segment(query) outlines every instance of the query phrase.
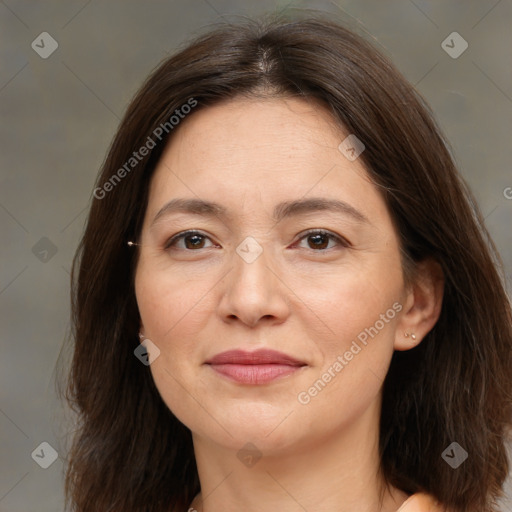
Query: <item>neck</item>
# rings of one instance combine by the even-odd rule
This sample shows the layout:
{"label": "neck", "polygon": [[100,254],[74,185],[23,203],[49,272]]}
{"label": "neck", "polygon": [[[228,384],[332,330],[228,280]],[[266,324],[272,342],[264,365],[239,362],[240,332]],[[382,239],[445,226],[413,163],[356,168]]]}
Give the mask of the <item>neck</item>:
{"label": "neck", "polygon": [[318,439],[300,442],[282,449],[262,441],[262,457],[253,464],[245,465],[239,459],[241,452],[217,444],[208,439],[194,435],[194,446],[201,488],[201,492],[191,504],[191,508],[199,512],[228,512],[232,511],[261,512],[276,510],[283,512],[311,511],[320,512],[395,512],[407,497],[405,493],[385,486],[384,480],[379,469],[378,420],[379,408],[376,403],[352,424]]}

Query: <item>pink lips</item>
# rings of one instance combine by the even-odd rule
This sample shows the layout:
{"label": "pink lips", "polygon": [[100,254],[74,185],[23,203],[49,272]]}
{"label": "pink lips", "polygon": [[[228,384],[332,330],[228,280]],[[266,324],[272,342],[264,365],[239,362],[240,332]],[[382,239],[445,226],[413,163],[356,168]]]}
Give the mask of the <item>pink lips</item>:
{"label": "pink lips", "polygon": [[307,364],[297,360],[283,353],[267,349],[261,349],[253,352],[248,352],[241,350],[233,350],[221,353],[208,360],[205,364],[210,365],[213,370],[231,379],[240,383],[257,385],[264,384],[298,371],[302,367]]}

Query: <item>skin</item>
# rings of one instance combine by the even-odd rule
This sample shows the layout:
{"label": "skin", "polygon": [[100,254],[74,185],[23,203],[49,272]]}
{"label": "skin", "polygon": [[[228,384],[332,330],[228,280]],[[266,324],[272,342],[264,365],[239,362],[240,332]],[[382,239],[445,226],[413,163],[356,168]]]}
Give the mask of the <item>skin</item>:
{"label": "skin", "polygon": [[[350,162],[337,147],[346,136],[324,107],[298,98],[236,98],[194,113],[182,121],[164,151],[151,182],[149,201],[140,240],[140,256],[136,272],[136,295],[142,322],[140,332],[160,349],[160,356],[149,366],[157,387],[167,406],[192,432],[202,492],[190,506],[208,512],[239,510],[252,511],[392,512],[397,510],[408,496],[392,487],[384,492],[381,507],[378,494],[384,483],[379,471],[378,440],[382,385],[394,350],[408,350],[417,344],[434,325],[440,313],[443,283],[434,262],[419,265],[417,281],[408,287],[404,285],[397,234],[383,198],[368,177],[360,158]],[[249,351],[266,347],[284,352],[307,363],[298,372],[264,385],[246,385],[227,380],[203,363],[214,355],[237,347]],[[296,398],[314,384],[350,347],[353,341],[398,302],[401,309],[352,359],[307,405]],[[315,211],[274,222],[271,212],[279,202],[315,197],[343,200],[368,218],[366,223],[332,211]],[[175,212],[152,221],[159,210],[173,198],[198,198],[221,203],[230,214],[225,218]],[[249,235],[258,242],[263,252],[250,264],[234,250]],[[249,468],[236,455],[248,443],[254,444],[262,458]],[[164,248],[170,237],[188,229],[200,230],[206,238],[182,239],[169,249]],[[305,230],[323,229],[350,242],[346,247],[334,239],[304,235]],[[403,335],[413,331],[417,339]]]}

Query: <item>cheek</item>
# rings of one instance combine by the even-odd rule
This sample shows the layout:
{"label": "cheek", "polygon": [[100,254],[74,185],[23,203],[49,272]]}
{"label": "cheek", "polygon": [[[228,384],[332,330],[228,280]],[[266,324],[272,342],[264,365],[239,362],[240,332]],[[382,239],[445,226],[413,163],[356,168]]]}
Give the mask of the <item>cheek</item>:
{"label": "cheek", "polygon": [[158,271],[141,263],[137,271],[135,283],[137,301],[145,336],[158,346],[161,353],[149,367],[156,387],[162,399],[177,418],[188,425],[195,416],[201,417],[202,411],[192,397],[201,395],[196,373],[199,364],[196,344],[194,343],[208,318],[205,308],[207,302],[200,300],[211,286],[203,279],[192,280],[182,273]]}
{"label": "cheek", "polygon": [[185,406],[186,398],[183,393],[182,384],[193,393],[197,382],[197,369],[202,363],[199,341],[208,335],[208,322],[211,322],[215,282],[219,277],[203,271],[194,272],[193,277],[188,273],[158,266],[142,260],[138,267],[135,282],[136,297],[145,337],[151,340],[160,350],[160,354],[150,367],[155,383],[167,405],[175,412]]}
{"label": "cheek", "polygon": [[[396,324],[401,307],[394,294],[372,288],[346,287],[326,297],[322,310],[331,330],[335,333],[322,338],[316,337],[321,362],[296,391],[295,403],[299,404],[298,409],[300,421],[307,425],[310,431],[319,434],[328,430],[334,430],[349,424],[356,418],[362,415],[378,398],[392,358]],[[314,333],[310,331],[309,336],[313,337]]]}
{"label": "cheek", "polygon": [[[337,350],[343,347],[339,344],[348,343],[377,322],[379,331],[387,334],[391,332],[398,311],[391,306],[401,298],[403,285],[400,264],[391,257],[384,265],[380,258],[363,264],[359,262],[349,265],[337,272],[332,272],[321,280],[316,281],[316,287],[313,280],[301,284],[298,292],[323,326],[326,333],[324,337],[325,348]],[[383,314],[385,319],[380,319]]]}
{"label": "cheek", "polygon": [[[341,399],[350,402],[353,406],[365,396],[367,400],[377,394],[387,372],[394,349],[395,333],[398,318],[402,309],[400,302],[402,288],[401,267],[393,258],[385,267],[378,263],[355,267],[330,277],[329,286],[322,287],[317,293],[311,293],[306,300],[311,304],[311,310],[315,312],[322,321],[315,324],[320,328],[314,333],[309,322],[309,337],[316,342],[319,353],[319,365],[315,372],[316,378],[321,380],[316,388],[311,390],[311,398],[321,391],[322,397],[318,402],[327,403],[329,399]],[[350,401],[357,396],[357,402]]]}
{"label": "cheek", "polygon": [[201,328],[207,317],[206,308],[208,301],[208,293],[212,287],[212,278],[206,274],[192,277],[181,271],[159,271],[152,269],[147,266],[141,265],[137,272],[135,283],[137,302],[146,336],[164,348],[168,345],[174,344],[177,339],[192,335]]}
{"label": "cheek", "polygon": [[[322,338],[317,338],[318,348],[322,355],[321,365],[318,369],[318,378],[326,372],[330,372],[324,380],[335,383],[329,387],[335,389],[342,385],[346,390],[357,389],[372,375],[383,381],[388,369],[394,346],[396,324],[401,305],[392,295],[383,294],[357,295],[355,290],[353,294],[333,297],[333,302],[325,306],[323,311],[328,322],[331,334]],[[337,302],[338,306],[333,306],[339,298],[347,300],[343,302]],[[336,378],[328,378],[334,374]]]}

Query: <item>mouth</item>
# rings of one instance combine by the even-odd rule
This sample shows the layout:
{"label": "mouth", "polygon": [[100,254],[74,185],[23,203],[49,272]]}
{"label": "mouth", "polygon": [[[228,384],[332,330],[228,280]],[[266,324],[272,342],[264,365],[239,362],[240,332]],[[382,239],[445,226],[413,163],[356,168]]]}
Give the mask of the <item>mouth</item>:
{"label": "mouth", "polygon": [[244,384],[257,385],[268,383],[273,381],[295,373],[308,364],[304,362],[296,359],[284,353],[266,349],[262,349],[252,352],[248,352],[241,350],[233,350],[221,353],[206,361],[205,364],[210,366],[215,372],[233,381]]}

